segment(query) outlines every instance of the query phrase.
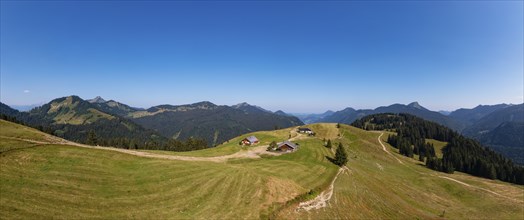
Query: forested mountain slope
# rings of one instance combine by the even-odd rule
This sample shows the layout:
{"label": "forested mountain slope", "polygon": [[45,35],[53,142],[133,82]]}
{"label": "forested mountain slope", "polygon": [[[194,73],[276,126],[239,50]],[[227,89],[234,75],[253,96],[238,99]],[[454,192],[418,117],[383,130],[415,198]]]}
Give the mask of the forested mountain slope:
{"label": "forested mountain slope", "polygon": [[145,147],[150,148],[154,146],[167,146],[169,140],[177,140],[168,147],[161,147],[160,149],[174,149],[173,145],[179,145],[176,141],[191,142],[197,141],[192,145],[201,144],[199,148],[210,147],[217,145],[241,134],[255,131],[279,129],[303,124],[298,118],[289,115],[273,113],[260,107],[243,103],[234,106],[216,105],[210,102],[201,102],[192,104],[175,106],[171,105],[161,105],[152,107],[147,110],[133,107],[113,100],[107,101],[100,97],[86,101],[77,96],[70,96],[56,99],[42,106],[27,112],[19,112],[3,104],[0,109],[2,114],[13,117],[32,126],[45,128],[49,132],[67,139],[85,143],[88,137],[88,133],[92,131],[98,139],[98,144],[118,145],[122,147],[141,148]]}
{"label": "forested mountain slope", "polygon": [[208,102],[201,102],[196,104],[176,106],[168,105],[157,106],[147,109],[147,111],[138,111],[131,114],[132,120],[141,125],[147,128],[153,129],[167,137],[178,139],[186,139],[190,137],[204,137],[210,146],[216,145],[244,133],[263,130],[271,130],[300,125],[304,125],[299,119],[293,116],[275,114],[247,104],[237,107],[221,106]]}

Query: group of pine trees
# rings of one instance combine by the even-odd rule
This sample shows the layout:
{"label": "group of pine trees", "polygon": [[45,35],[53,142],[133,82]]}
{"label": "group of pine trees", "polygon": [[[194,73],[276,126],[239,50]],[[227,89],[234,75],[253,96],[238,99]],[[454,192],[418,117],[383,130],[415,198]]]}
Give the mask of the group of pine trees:
{"label": "group of pine trees", "polygon": [[[331,161],[335,164],[341,167],[347,164],[348,160],[348,157],[347,152],[346,152],[342,143],[338,143],[338,146],[335,152],[335,156]],[[324,147],[329,148],[327,149],[332,149],[332,143],[330,139],[326,140],[325,138],[324,141]],[[338,129],[340,127],[338,123],[337,125]]]}
{"label": "group of pine trees", "polygon": [[[483,146],[478,142],[472,139],[465,137],[454,131],[441,125],[407,114],[390,114],[386,113],[367,116],[354,122],[353,126],[368,130],[387,130],[396,131],[398,135],[389,135],[387,142],[398,149],[401,154],[410,157],[418,153],[420,161],[425,161],[428,168],[449,173],[459,171],[482,177],[520,184],[524,184],[524,167],[518,165],[506,158],[490,149]],[[437,159],[433,145],[426,143],[426,139],[433,139],[449,143],[442,149],[443,157]]]}
{"label": "group of pine trees", "polygon": [[[94,126],[89,124],[76,126],[53,125],[53,127],[36,124],[26,123],[17,119],[16,117],[8,116],[4,114],[0,114],[0,119],[31,127],[50,134],[80,143],[96,146],[109,146],[118,148],[131,149],[165,150],[168,151],[190,151],[208,148],[207,142],[203,139],[191,137],[185,140],[181,140],[169,139],[147,133],[131,134],[127,132],[117,133],[109,133],[99,126]],[[107,120],[108,126],[115,126],[113,122]],[[89,132],[81,132],[85,130]],[[63,134],[67,132],[67,136]]]}
{"label": "group of pine trees", "polygon": [[148,140],[142,141],[138,139],[134,138],[129,138],[123,137],[119,138],[99,139],[94,131],[90,130],[84,143],[91,145],[109,146],[113,147],[129,149],[142,149],[155,150],[178,151],[189,151],[203,149],[207,148],[207,143],[204,139],[192,138],[191,137],[184,141],[172,139],[166,141]]}
{"label": "group of pine trees", "polygon": [[399,153],[405,156],[410,157],[414,157],[414,154],[419,155],[418,159],[423,162],[428,158],[432,158],[436,157],[435,148],[434,150],[434,145],[430,143],[426,143],[425,138],[418,139],[412,142],[411,138],[408,138],[396,135],[389,135],[387,141],[390,145],[398,149],[399,149]]}

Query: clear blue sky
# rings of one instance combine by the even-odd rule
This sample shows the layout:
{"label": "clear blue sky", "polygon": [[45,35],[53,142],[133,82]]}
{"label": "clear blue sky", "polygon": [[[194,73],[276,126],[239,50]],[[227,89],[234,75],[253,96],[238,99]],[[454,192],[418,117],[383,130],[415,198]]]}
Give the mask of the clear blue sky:
{"label": "clear blue sky", "polygon": [[449,110],[461,107],[473,107],[479,104],[522,103],[524,90],[523,1],[401,1],[397,2],[319,1],[251,1],[193,2],[151,1],[1,1],[1,102],[13,105],[21,105],[47,102],[52,99],[75,94],[87,99],[99,95],[107,99],[114,99],[134,106],[145,107],[161,104],[185,104],[206,100],[219,104],[234,104],[245,101],[272,110],[281,109],[288,112],[322,112],[329,109],[338,110],[346,107],[365,108],[415,101],[433,110]]}

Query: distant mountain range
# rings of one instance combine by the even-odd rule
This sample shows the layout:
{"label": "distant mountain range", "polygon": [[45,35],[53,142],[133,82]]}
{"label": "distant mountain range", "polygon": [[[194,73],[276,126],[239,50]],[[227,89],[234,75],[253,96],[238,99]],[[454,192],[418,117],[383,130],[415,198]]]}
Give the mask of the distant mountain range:
{"label": "distant mountain range", "polygon": [[40,107],[35,108],[28,112],[20,112],[4,104],[0,104],[0,113],[11,117],[15,117],[23,122],[33,126],[48,127],[53,130],[55,135],[83,143],[87,139],[88,131],[94,131],[99,138],[108,139],[124,137],[130,139],[138,139],[145,143],[150,143],[154,141],[165,141],[169,139],[186,140],[191,137],[205,139],[209,146],[214,146],[239,135],[255,131],[266,130],[289,127],[303,124],[298,118],[285,114],[271,112],[260,107],[243,103],[234,106],[216,105],[210,102],[202,102],[186,105],[161,105],[152,107],[148,109],[135,108],[125,104],[112,100],[107,101],[100,97],[84,100],[77,96],[70,96],[56,99]]}
{"label": "distant mountain range", "polygon": [[498,110],[510,107],[510,105],[504,104],[499,104],[497,105],[480,105],[472,109],[468,109],[462,108],[449,113],[449,117],[450,117],[462,124],[464,127],[468,127],[472,125],[484,117]]}
{"label": "distant mountain range", "polygon": [[407,105],[398,104],[394,104],[389,106],[379,107],[375,109],[370,109],[356,110],[349,107],[340,111],[334,112],[329,111],[323,114],[316,117],[316,115],[312,115],[304,117],[304,119],[312,119],[307,121],[310,123],[327,122],[350,124],[356,120],[368,115],[376,114],[381,113],[406,113],[410,114],[432,121],[436,122],[453,129],[458,130],[462,129],[461,125],[454,120],[442,114],[437,112],[431,111],[423,107],[417,102],[414,102]]}
{"label": "distant mountain range", "polygon": [[308,124],[311,123],[328,122],[350,124],[356,120],[368,115],[383,113],[406,113],[414,115],[427,120],[435,122],[448,127],[465,135],[479,140],[483,144],[488,146],[521,164],[524,164],[524,113],[523,104],[515,105],[502,104],[494,105],[480,105],[472,109],[467,109],[463,108],[448,113],[448,115],[426,109],[417,102],[414,102],[407,105],[399,104],[395,104],[374,109],[356,110],[352,108],[348,108],[335,112],[327,112],[321,115],[302,115],[298,117]]}
{"label": "distant mountain range", "polygon": [[272,112],[261,107],[244,103],[231,106],[219,105],[209,102],[202,102],[185,105],[158,105],[147,109],[137,108],[112,100],[108,101],[99,96],[85,101],[76,95],[57,99],[27,112],[21,112],[3,104],[0,105],[0,113],[17,118],[28,124],[43,127],[50,127],[58,136],[81,142],[86,139],[88,131],[94,130],[97,136],[103,138],[115,138],[119,137],[136,138],[149,143],[153,141],[165,141],[170,139],[185,140],[191,137],[205,139],[209,146],[214,146],[239,135],[255,131],[266,130],[315,123],[326,122],[350,124],[356,120],[368,115],[380,113],[407,113],[448,127],[465,135],[476,139],[519,163],[524,164],[524,115],[523,104],[517,105],[500,104],[496,105],[480,105],[471,109],[462,108],[455,111],[442,113],[426,109],[417,102],[413,102],[407,105],[397,104],[370,109],[357,110],[349,107],[339,111],[327,111],[321,114],[296,114],[296,116],[280,111]]}
{"label": "distant mountain range", "polygon": [[241,134],[263,130],[270,130],[295,126],[304,124],[299,119],[293,116],[277,114],[259,107],[243,103],[234,106],[216,105],[210,102],[200,102],[195,104],[174,106],[172,105],[162,105],[139,111],[133,110],[122,116],[129,118],[144,127],[157,131],[165,137],[177,139],[186,139],[190,137],[204,137],[210,146],[216,145],[228,140]]}

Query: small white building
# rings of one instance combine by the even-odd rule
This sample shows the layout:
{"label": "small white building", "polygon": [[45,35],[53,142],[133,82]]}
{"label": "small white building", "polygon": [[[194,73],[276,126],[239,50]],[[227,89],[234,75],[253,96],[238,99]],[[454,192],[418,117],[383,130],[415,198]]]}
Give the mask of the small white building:
{"label": "small white building", "polygon": [[309,134],[311,135],[315,133],[311,130],[312,129],[307,128],[298,128],[298,132],[301,133]]}

